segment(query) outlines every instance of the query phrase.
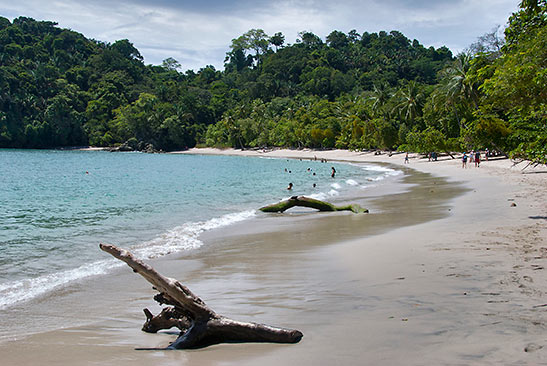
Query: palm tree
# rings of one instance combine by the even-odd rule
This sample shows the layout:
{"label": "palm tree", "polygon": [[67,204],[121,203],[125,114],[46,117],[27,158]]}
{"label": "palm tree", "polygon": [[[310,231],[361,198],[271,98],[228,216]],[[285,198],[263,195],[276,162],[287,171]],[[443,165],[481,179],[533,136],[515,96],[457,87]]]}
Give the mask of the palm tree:
{"label": "palm tree", "polygon": [[378,85],[374,84],[372,93],[369,98],[369,100],[373,101],[372,108],[373,113],[377,116],[380,114],[385,115],[386,113],[385,108],[384,108],[388,101],[392,96],[392,95],[387,84],[383,83]]}
{"label": "palm tree", "polygon": [[394,109],[398,112],[401,117],[412,125],[416,117],[420,115],[421,113],[424,102],[424,96],[420,90],[418,83],[414,81],[410,81],[405,88],[400,89],[397,94],[399,101]]}
{"label": "palm tree", "polygon": [[443,79],[441,85],[434,91],[433,96],[435,104],[438,108],[445,108],[448,110],[452,110],[461,129],[467,128],[464,123],[465,119],[461,116],[469,115],[473,109],[478,109],[479,105],[479,94],[478,87],[474,81],[470,77],[470,71],[472,64],[472,55],[468,53],[460,53],[454,62],[442,71]]}
{"label": "palm tree", "polygon": [[469,71],[471,67],[472,56],[468,53],[460,53],[456,58],[452,65],[448,67],[444,70],[445,80],[446,78],[445,91],[448,99],[449,99],[453,102],[464,102],[470,104],[472,103],[475,108],[478,109],[479,95],[478,88],[471,78],[469,76]]}

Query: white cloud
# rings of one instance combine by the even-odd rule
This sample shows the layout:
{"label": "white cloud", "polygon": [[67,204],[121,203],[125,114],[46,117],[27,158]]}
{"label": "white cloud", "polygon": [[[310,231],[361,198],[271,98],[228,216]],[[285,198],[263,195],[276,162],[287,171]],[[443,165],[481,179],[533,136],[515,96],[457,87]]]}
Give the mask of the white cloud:
{"label": "white cloud", "polygon": [[355,28],[359,33],[398,30],[411,39],[417,39],[426,46],[447,46],[455,52],[460,51],[498,24],[504,25],[509,16],[517,7],[517,0],[355,0],[344,1],[308,0],[257,1],[241,0],[230,3],[219,1],[189,1],[183,2],[170,0],[152,1],[141,0],[109,1],[58,0],[47,2],[40,0],[0,0],[0,12],[7,17],[27,16],[40,20],[50,20],[58,22],[61,27],[66,27],[82,33],[87,37],[107,42],[113,42],[119,39],[129,39],[142,53],[147,63],[159,64],[166,57],[174,57],[186,68],[198,69],[210,63],[220,69],[232,39],[252,28],[263,28],[269,35],[279,31],[284,33],[287,43],[294,43],[298,32],[308,30],[324,38],[334,29],[346,32]]}

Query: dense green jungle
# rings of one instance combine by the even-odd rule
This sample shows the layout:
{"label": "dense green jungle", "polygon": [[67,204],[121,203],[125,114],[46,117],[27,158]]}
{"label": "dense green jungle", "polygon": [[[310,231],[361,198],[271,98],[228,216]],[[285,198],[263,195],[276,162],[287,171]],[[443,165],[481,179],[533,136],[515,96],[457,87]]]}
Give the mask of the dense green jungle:
{"label": "dense green jungle", "polygon": [[286,44],[283,33],[268,35],[261,29],[252,29],[232,41],[221,71],[209,65],[197,71],[185,71],[177,60],[168,57],[161,65],[146,65],[140,53],[129,40],[119,40],[111,44],[89,39],[75,31],[59,28],[55,22],[20,17],[12,20],[0,16],[0,148],[45,148],[75,146],[119,146],[131,150],[169,151],[201,146],[244,148],[272,147],[364,150],[381,149],[421,152],[444,152],[486,148],[514,158],[547,163],[547,0],[524,0],[503,29],[495,28],[489,33],[482,35],[461,54],[453,55],[447,47],[427,48],[397,31],[361,34],[354,30],[345,33],[335,30],[323,38],[303,30],[294,44]]}

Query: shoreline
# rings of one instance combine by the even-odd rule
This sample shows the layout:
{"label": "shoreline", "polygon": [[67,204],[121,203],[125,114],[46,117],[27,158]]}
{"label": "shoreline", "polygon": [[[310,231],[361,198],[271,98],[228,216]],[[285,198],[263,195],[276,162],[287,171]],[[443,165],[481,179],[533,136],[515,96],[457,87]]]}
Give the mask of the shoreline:
{"label": "shoreline", "polygon": [[[382,230],[379,223],[370,234],[359,220],[344,228],[341,224],[356,217],[340,215],[297,219],[313,229],[304,236],[301,223],[281,218],[269,223],[271,231],[278,233],[275,238],[260,232],[260,224],[246,232],[233,227],[221,234],[205,234],[208,247],[188,255],[181,253],[152,262],[158,270],[181,280],[218,312],[240,319],[296,328],[304,331],[304,340],[295,345],[251,344],[236,345],[222,344],[201,350],[145,353],[133,350],[138,346],[164,346],[176,336],[171,334],[149,335],[139,331],[143,319],[141,309],[152,303],[147,285],[129,271],[114,271],[112,284],[104,285],[99,278],[85,284],[97,308],[93,310],[94,324],[34,335],[0,346],[0,353],[6,365],[59,364],[84,365],[96,363],[144,365],[159,361],[163,364],[203,364],[207,365],[348,364],[420,364],[537,364],[546,360],[545,272],[542,268],[547,258],[544,198],[546,178],[541,169],[525,174],[510,169],[510,161],[483,162],[481,168],[461,169],[459,160],[425,161],[413,157],[405,167],[402,154],[392,156],[342,151],[218,151],[208,148],[205,153],[304,159],[325,157],[328,161],[347,161],[387,163],[416,170],[425,180],[413,183],[414,190],[424,192],[379,202],[392,211],[402,204],[408,205],[408,214],[387,226],[400,228]],[[466,188],[467,193],[448,199],[448,206],[433,208],[450,212],[435,220],[412,221],[425,213],[413,207],[438,193],[434,183],[443,181]],[[76,305],[86,301],[67,289],[67,303]],[[55,304],[55,298],[33,305],[29,308],[39,312],[42,305]],[[364,227],[357,238],[352,237],[356,227]],[[312,245],[292,245],[295,239]],[[202,148],[183,153],[203,153]],[[120,281],[125,289],[119,293]],[[444,178],[437,180],[428,174]],[[345,229],[351,234],[344,238]]]}
{"label": "shoreline", "polygon": [[[283,215],[259,214],[257,218],[221,229],[204,233],[200,238],[206,243],[196,251],[175,253],[169,256],[151,261],[160,272],[181,280],[218,312],[240,320],[252,321],[288,327],[301,327],[308,334],[314,334],[314,319],[301,320],[304,315],[313,314],[332,307],[329,293],[337,286],[331,282],[340,276],[331,276],[340,269],[322,258],[319,254],[323,246],[365,235],[369,236],[393,229],[398,224],[386,219],[390,215],[375,209],[376,215],[358,215],[346,212],[335,213],[293,212]],[[30,344],[38,350],[45,349],[57,355],[48,360],[40,359],[42,364],[72,364],[79,359],[83,365],[99,357],[89,349],[95,349],[102,354],[108,344],[108,350],[116,349],[131,364],[149,364],[150,358],[165,357],[157,352],[143,356],[132,347],[164,346],[174,339],[173,334],[150,335],[140,332],[142,321],[142,308],[149,307],[155,314],[161,309],[153,303],[147,284],[124,267],[108,275],[99,277],[71,286],[47,299],[41,299],[26,304],[24,313],[19,313],[11,320],[16,322],[19,317],[28,317],[46,320],[72,316],[74,308],[94,306],[86,311],[85,318],[94,320],[78,324],[82,320],[74,317],[75,323],[68,328],[28,335],[21,338],[23,343],[11,342],[0,345],[0,354],[8,364],[27,365],[35,364],[41,352],[23,352],[22,347]],[[416,203],[411,207],[420,210],[431,205],[420,197],[421,183],[432,184],[437,181],[418,174],[409,176],[398,175],[386,180],[384,184],[364,190],[364,201],[393,196],[389,201],[377,203],[374,207],[388,206],[403,196]],[[241,347],[249,348],[250,359],[263,355],[264,350],[270,352],[287,345],[246,345],[218,345],[189,356],[186,351],[176,354],[176,358],[191,357],[189,364],[217,364],[225,359],[241,362]],[[429,216],[417,215],[404,225],[409,225],[429,220]],[[316,275],[322,277],[325,284],[321,291],[311,290],[317,280]],[[116,355],[101,355],[97,362],[110,362]],[[313,306],[321,302],[324,293],[327,299],[325,305],[313,310]],[[73,305],[68,309],[58,305],[59,301]],[[42,307],[48,309],[45,314],[38,315]],[[105,287],[101,282],[106,280],[110,283]],[[348,299],[353,299],[353,295],[345,294]],[[324,273],[326,267],[333,268]],[[453,187],[445,187],[450,192]]]}
{"label": "shoreline", "polygon": [[[462,170],[460,160],[444,156],[434,163],[416,154],[410,155],[410,164],[404,164],[404,154],[382,155],[337,150],[327,151],[301,151],[279,150],[268,152],[224,151],[196,149],[185,153],[223,154],[301,158],[322,158],[335,161],[361,161],[391,164],[446,178],[450,182],[461,182],[468,192],[454,199],[451,216],[419,225],[397,229],[371,238],[355,239],[324,248],[328,256],[338,258],[344,267],[353,272],[355,280],[363,282],[368,275],[385,279],[384,271],[400,281],[394,281],[403,293],[410,280],[400,273],[409,271],[416,276],[407,295],[415,304],[409,306],[411,314],[426,303],[431,314],[422,316],[427,320],[428,333],[421,327],[405,339],[399,327],[388,337],[385,326],[391,326],[364,312],[361,316],[361,325],[378,324],[375,337],[366,339],[371,344],[356,342],[355,347],[369,347],[372,343],[378,348],[361,352],[361,356],[376,363],[445,364],[463,363],[470,364],[535,364],[547,362],[547,338],[544,334],[547,324],[547,223],[547,167],[528,167],[524,170],[509,159],[493,159],[481,162],[479,169],[472,166]],[[392,251],[376,263],[369,258],[365,263],[375,270],[365,270],[363,260],[368,254],[362,245],[373,243],[380,246],[398,241]],[[402,292],[385,294],[383,290],[379,290],[383,299],[393,296],[397,302]],[[403,344],[404,351],[395,352],[389,347],[393,344]],[[408,313],[399,319],[406,326],[411,319]],[[339,336],[343,337],[348,328],[341,328]],[[429,301],[415,301],[424,295]],[[377,353],[380,348],[386,348],[386,354]],[[409,267],[408,258],[416,261]],[[380,289],[386,282],[379,282]]]}

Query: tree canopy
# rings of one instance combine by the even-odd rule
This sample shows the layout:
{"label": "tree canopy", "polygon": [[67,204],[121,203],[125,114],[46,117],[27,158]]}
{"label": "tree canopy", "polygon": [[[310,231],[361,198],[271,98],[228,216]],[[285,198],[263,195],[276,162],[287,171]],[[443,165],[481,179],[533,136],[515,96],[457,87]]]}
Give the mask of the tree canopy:
{"label": "tree canopy", "polygon": [[497,29],[482,36],[464,53],[454,56],[447,47],[426,47],[397,31],[372,33],[334,30],[323,38],[308,31],[301,31],[295,44],[287,44],[281,31],[269,36],[261,29],[252,29],[233,40],[222,71],[208,65],[197,71],[181,71],[182,65],[170,56],[160,66],[144,65],[142,56],[129,40],[120,40],[110,44],[88,39],[76,32],[57,27],[56,23],[23,17],[10,21],[0,16],[0,147],[40,148],[81,145],[109,146],[126,143],[139,150],[150,145],[163,150],[183,149],[200,144],[244,148],[265,146],[364,149],[399,149],[426,152],[489,148],[520,158],[545,162],[547,139],[546,115],[547,39],[546,0],[525,0],[511,17],[503,37]]}

